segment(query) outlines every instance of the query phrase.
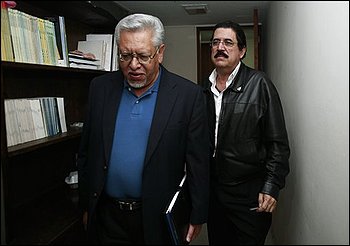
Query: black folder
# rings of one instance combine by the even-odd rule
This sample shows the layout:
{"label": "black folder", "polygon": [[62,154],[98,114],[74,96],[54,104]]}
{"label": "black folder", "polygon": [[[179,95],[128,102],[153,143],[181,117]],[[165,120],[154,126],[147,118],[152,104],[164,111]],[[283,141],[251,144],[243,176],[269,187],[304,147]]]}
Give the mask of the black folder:
{"label": "black folder", "polygon": [[185,183],[186,179],[186,173],[185,173],[179,185],[177,190],[165,209],[165,217],[167,225],[169,230],[170,236],[174,245],[187,245],[186,237],[189,225],[190,218],[191,208],[188,195],[184,194],[186,193]]}

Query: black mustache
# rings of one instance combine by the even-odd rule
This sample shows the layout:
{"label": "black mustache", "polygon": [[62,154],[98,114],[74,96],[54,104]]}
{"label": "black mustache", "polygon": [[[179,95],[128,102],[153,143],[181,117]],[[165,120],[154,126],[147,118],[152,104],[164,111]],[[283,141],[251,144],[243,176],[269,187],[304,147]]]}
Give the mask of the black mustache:
{"label": "black mustache", "polygon": [[220,56],[223,56],[224,58],[228,58],[228,55],[223,52],[224,51],[219,50],[215,55],[214,58],[216,58]]}

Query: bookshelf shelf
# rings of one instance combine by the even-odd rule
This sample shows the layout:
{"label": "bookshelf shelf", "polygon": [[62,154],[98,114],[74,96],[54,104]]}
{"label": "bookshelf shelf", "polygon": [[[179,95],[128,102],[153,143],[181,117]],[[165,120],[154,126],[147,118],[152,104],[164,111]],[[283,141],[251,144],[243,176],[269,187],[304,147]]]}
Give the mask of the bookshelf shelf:
{"label": "bookshelf shelf", "polygon": [[80,137],[81,131],[80,129],[71,129],[67,132],[56,135],[47,137],[16,145],[8,147],[8,156],[11,157],[23,154],[43,148],[43,147],[56,144],[60,142],[69,141],[72,139],[76,139]]}
{"label": "bookshelf shelf", "polygon": [[11,70],[16,70],[23,69],[21,70],[42,71],[48,71],[61,72],[73,74],[75,73],[80,74],[88,74],[97,75],[105,73],[106,72],[101,70],[81,69],[68,67],[64,67],[49,65],[36,64],[26,63],[14,62],[2,61],[2,67],[10,71]]}
{"label": "bookshelf shelf", "polygon": [[[1,241],[8,245],[19,244],[86,244],[85,237],[77,204],[77,190],[72,190],[64,181],[71,171],[76,171],[76,156],[79,146],[82,128],[70,127],[73,123],[83,122],[85,116],[90,82],[94,77],[107,73],[106,71],[74,68],[28,63],[1,61],[1,201],[2,213],[1,230],[6,239]],[[31,98],[33,97],[63,97],[67,128],[67,132],[61,133],[8,147],[5,123],[5,100],[10,99]],[[40,17],[57,14],[65,16],[69,50],[74,50],[78,40],[90,33],[113,33],[116,20],[98,8],[94,9],[88,2],[69,2],[55,1],[48,3],[40,1],[17,1],[18,10]],[[82,23],[76,19],[78,12],[86,17]],[[87,21],[89,16],[95,19],[95,23]]]}
{"label": "bookshelf shelf", "polygon": [[[62,193],[66,185],[64,181],[69,172],[75,170],[75,161],[81,134],[81,129],[68,126],[75,122],[83,122],[87,100],[89,84],[93,77],[106,73],[102,71],[81,69],[11,62],[1,62],[1,125],[5,126],[4,100],[9,99],[50,96],[59,96],[65,98],[65,109],[67,125],[67,132],[7,147],[6,136],[6,127],[1,128],[1,154],[3,198],[6,219],[5,223],[7,244],[55,244],[61,240],[78,241],[84,241],[81,222],[77,208],[73,209]],[[57,204],[61,204],[62,200],[66,201],[65,205],[51,209]],[[42,176],[47,177],[41,182],[35,181]],[[57,186],[61,189],[47,189]],[[47,215],[41,215],[45,210]],[[51,195],[51,200],[46,199]],[[24,215],[18,217],[18,213]],[[41,224],[36,226],[37,222]]]}

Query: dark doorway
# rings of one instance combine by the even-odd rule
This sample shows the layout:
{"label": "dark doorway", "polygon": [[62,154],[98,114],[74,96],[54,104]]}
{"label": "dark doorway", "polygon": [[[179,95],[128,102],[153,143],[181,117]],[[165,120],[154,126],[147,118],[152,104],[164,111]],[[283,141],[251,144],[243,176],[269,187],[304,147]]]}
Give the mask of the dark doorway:
{"label": "dark doorway", "polygon": [[214,65],[212,64],[210,54],[211,56],[211,51],[210,40],[213,27],[197,27],[197,68],[197,80],[199,85],[204,86],[205,86],[204,83],[214,68]]}

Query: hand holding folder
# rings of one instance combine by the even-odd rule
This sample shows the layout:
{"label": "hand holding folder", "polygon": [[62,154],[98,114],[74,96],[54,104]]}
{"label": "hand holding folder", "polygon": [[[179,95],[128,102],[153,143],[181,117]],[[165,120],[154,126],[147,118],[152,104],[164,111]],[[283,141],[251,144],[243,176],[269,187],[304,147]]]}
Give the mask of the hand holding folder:
{"label": "hand holding folder", "polygon": [[165,212],[165,217],[170,234],[172,241],[174,245],[183,245],[188,244],[186,237],[189,225],[191,209],[191,206],[189,200],[185,195],[185,187],[186,173],[185,173],[179,185],[177,190],[167,206]]}

